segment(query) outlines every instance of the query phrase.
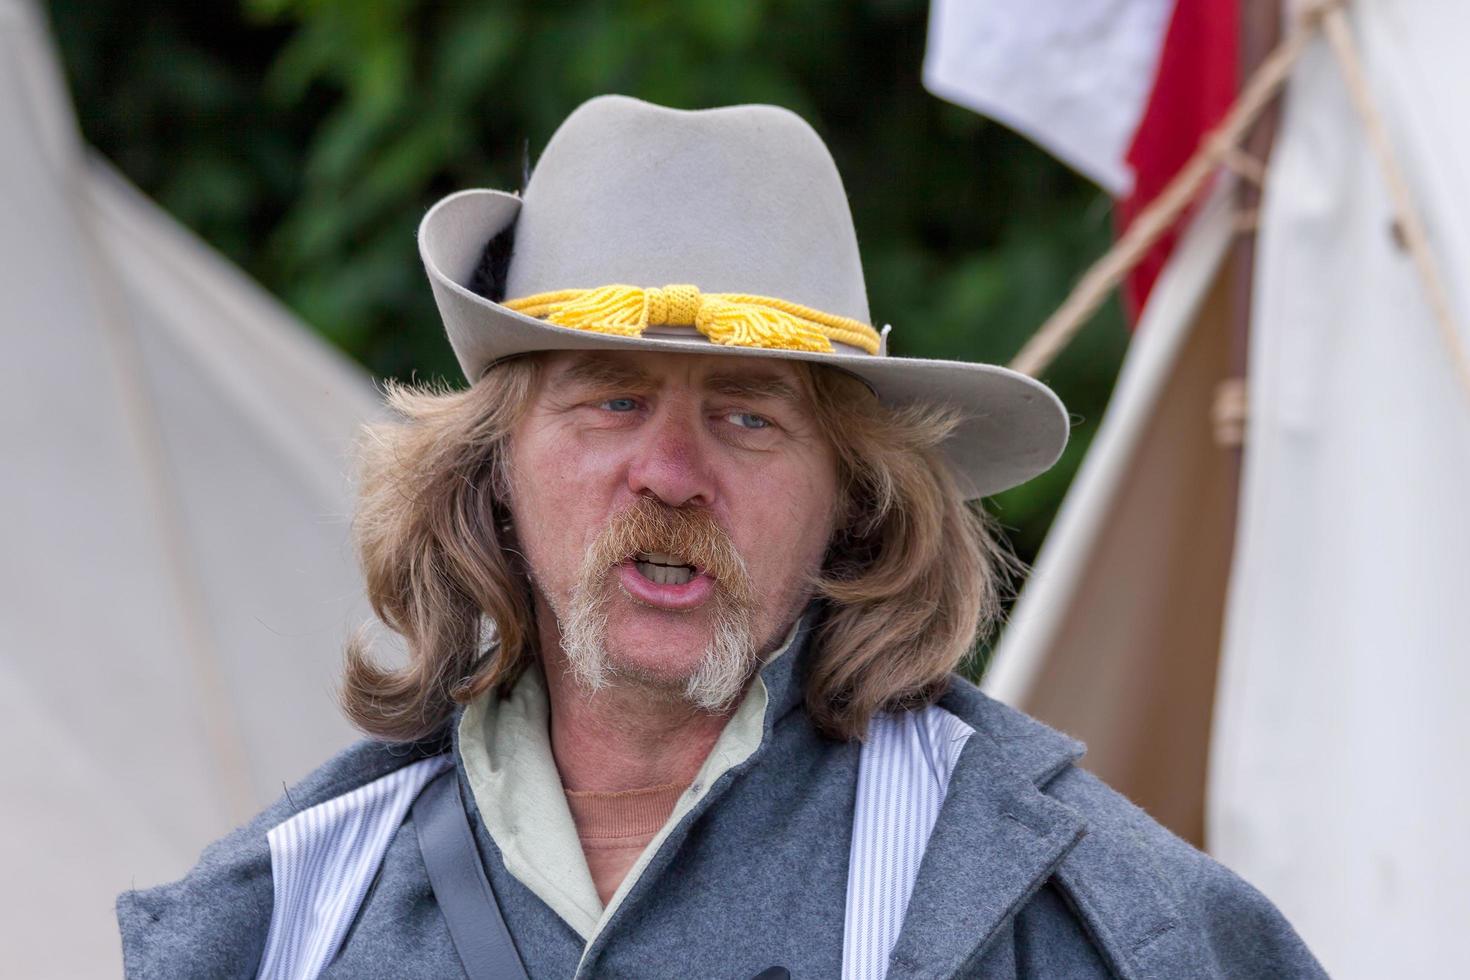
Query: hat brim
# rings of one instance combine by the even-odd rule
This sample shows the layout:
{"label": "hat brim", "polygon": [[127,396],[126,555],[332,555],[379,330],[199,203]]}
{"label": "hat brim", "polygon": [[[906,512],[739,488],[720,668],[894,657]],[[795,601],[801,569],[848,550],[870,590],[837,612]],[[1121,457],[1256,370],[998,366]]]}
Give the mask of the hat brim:
{"label": "hat brim", "polygon": [[[467,288],[489,240],[515,222],[522,201],[514,195],[492,190],[466,190],[445,197],[427,213],[419,227],[419,250],[453,350],[468,380],[475,382],[491,364],[509,357],[537,351],[601,349],[666,351],[731,356],[804,360],[840,368],[864,380],[886,404],[943,404],[959,411],[962,420],[941,448],[967,499],[990,495],[1026,482],[1051,467],[1061,455],[1068,438],[1068,416],[1060,400],[1047,386],[1028,376],[998,365],[872,355],[856,351],[828,353],[718,345],[691,329],[667,328],[631,338],[556,326],[509,309]],[[568,283],[567,288],[584,288],[603,284]]]}

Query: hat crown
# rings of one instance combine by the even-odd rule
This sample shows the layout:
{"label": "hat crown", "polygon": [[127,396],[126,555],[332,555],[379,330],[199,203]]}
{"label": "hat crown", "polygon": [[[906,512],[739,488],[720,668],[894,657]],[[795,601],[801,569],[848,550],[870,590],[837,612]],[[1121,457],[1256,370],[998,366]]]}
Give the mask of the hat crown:
{"label": "hat crown", "polygon": [[868,323],[869,313],[856,236],[841,179],[832,158],[812,127],[792,112],[774,106],[748,105],[693,111],[669,109],[622,96],[604,96],[587,101],[563,122],[547,145],[524,192],[506,284],[507,298],[620,283],[642,286],[688,283],[710,293],[742,293],[771,296]]}

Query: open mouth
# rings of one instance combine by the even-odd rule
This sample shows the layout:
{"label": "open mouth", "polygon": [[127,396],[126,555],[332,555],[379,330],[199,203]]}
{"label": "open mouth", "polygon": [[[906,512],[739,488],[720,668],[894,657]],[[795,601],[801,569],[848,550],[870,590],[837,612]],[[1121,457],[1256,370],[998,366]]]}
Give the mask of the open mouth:
{"label": "open mouth", "polygon": [[669,585],[685,585],[698,575],[698,569],[691,564],[685,563],[681,558],[660,552],[639,552],[633,559],[634,567],[642,577],[656,584]]}
{"label": "open mouth", "polygon": [[708,570],[692,563],[684,556],[662,552],[635,552],[619,565],[617,571],[623,591],[636,602],[644,606],[675,612],[689,611],[705,604],[716,594],[717,581]]}

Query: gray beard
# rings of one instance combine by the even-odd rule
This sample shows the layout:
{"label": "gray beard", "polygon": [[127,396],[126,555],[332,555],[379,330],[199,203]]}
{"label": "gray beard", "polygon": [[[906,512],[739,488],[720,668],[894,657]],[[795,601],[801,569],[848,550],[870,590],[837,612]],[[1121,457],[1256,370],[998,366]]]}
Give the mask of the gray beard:
{"label": "gray beard", "polygon": [[[695,670],[684,684],[679,696],[685,703],[698,710],[714,713],[726,711],[743,691],[756,661],[756,644],[748,614],[716,599],[714,633]],[[624,674],[611,662],[606,650],[607,608],[615,593],[616,586],[605,582],[593,589],[575,588],[565,609],[552,607],[558,619],[562,647],[575,680],[589,695],[603,690]]]}

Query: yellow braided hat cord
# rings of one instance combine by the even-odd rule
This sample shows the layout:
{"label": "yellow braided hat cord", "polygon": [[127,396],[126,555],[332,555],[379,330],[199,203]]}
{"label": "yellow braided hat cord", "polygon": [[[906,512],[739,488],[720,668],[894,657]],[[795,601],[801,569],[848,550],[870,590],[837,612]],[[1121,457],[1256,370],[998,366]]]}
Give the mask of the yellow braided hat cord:
{"label": "yellow braided hat cord", "polygon": [[693,285],[670,285],[659,288],[610,285],[591,289],[571,289],[542,293],[503,302],[505,307],[559,326],[624,336],[640,336],[648,326],[678,325],[693,326],[715,343],[723,345],[831,352],[833,340],[876,354],[880,348],[880,336],[872,326],[854,319],[833,315],[776,298],[734,293],[703,294]]}

